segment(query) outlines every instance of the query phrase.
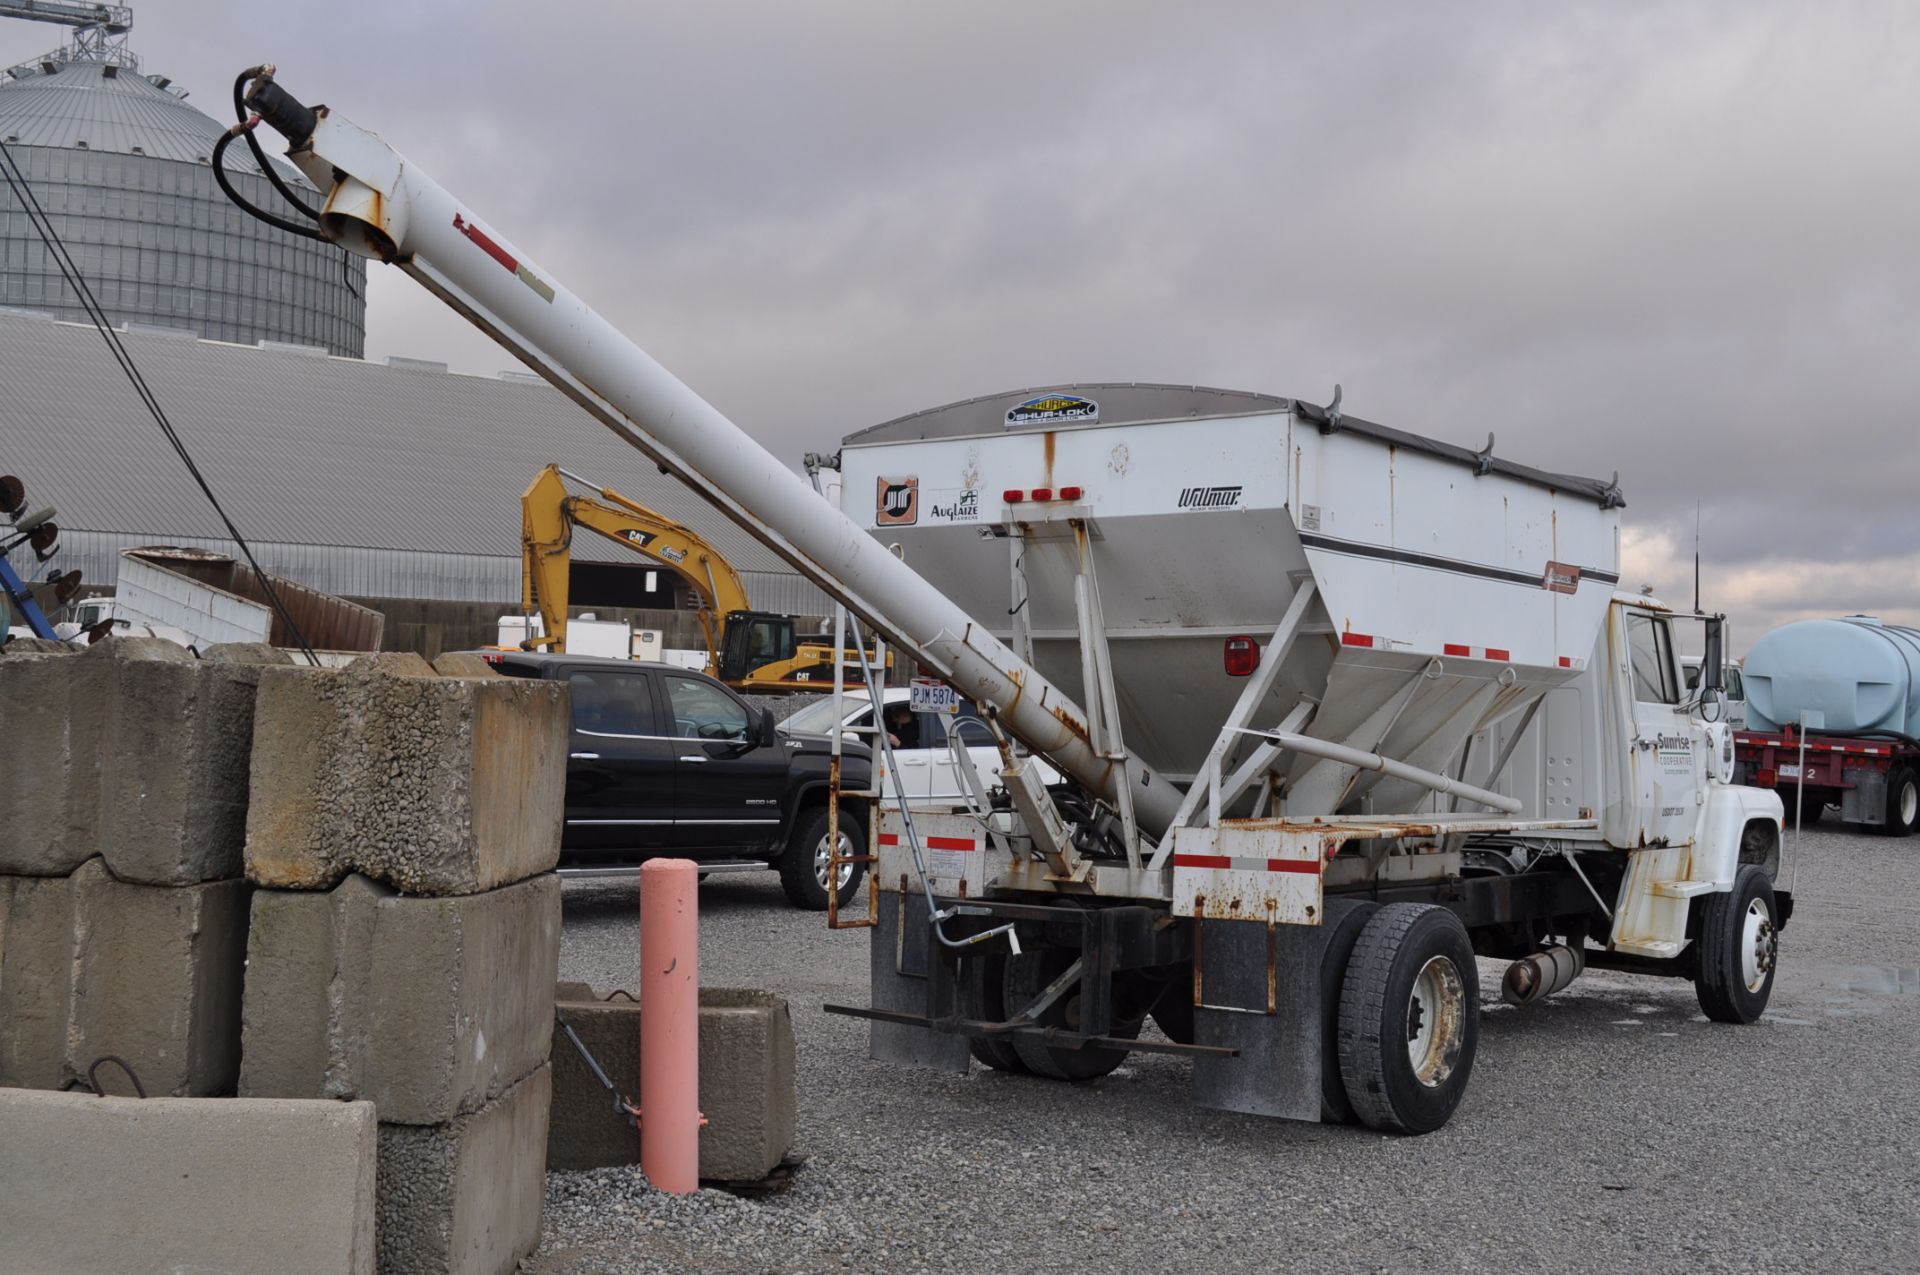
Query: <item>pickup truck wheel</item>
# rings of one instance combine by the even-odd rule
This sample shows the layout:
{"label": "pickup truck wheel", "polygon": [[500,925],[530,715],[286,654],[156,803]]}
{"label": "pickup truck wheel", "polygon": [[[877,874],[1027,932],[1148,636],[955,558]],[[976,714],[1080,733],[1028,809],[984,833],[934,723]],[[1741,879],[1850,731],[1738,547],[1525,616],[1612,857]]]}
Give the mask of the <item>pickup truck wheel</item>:
{"label": "pickup truck wheel", "polygon": [[1705,896],[1697,941],[1696,991],[1701,1010],[1713,1021],[1746,1024],[1760,1019],[1770,998],[1778,956],[1776,904],[1772,888],[1761,868],[1747,864],[1739,869],[1731,892]]}
{"label": "pickup truck wheel", "polygon": [[1453,911],[1436,905],[1392,904],[1382,906],[1364,925],[1351,953],[1341,991],[1338,1039],[1341,1078],[1356,1117],[1371,1129],[1412,1134],[1428,1133],[1446,1124],[1466,1090],[1477,1048],[1479,997],[1477,965],[1467,931]]}
{"label": "pickup truck wheel", "polygon": [[[1004,985],[1007,956],[1004,952],[962,958],[957,985],[961,1013],[965,1017],[985,1021],[1001,1022],[1007,1019]],[[969,1037],[969,1052],[973,1057],[992,1069],[1018,1074],[1027,1074],[1028,1070],[1011,1041],[1004,1037]]]}
{"label": "pickup truck wheel", "polygon": [[1920,824],[1920,780],[1912,769],[1898,766],[1888,777],[1885,820],[1880,829],[1882,835],[1898,838],[1911,836]]}
{"label": "pickup truck wheel", "polygon": [[[1016,1037],[1010,1042],[1024,1066],[1034,1074],[1054,1079],[1077,1081],[1094,1079],[1112,1072],[1126,1058],[1125,1050],[1091,1047],[1076,1049],[1058,1048],[1028,1037]],[[1004,1004],[1008,1013],[1019,1013],[1072,964],[1076,952],[1066,948],[1042,947],[1006,957],[1003,987]],[[1072,987],[1039,1016],[1035,1025],[1071,1032],[1080,1030],[1080,992]],[[1115,1021],[1109,1036],[1130,1039],[1137,1036],[1146,1017],[1146,1006],[1129,1007],[1126,984],[1117,980],[1113,996]]]}
{"label": "pickup truck wheel", "polygon": [[[828,811],[823,807],[802,812],[778,865],[782,884],[789,901],[798,908],[817,911],[827,910],[830,848],[828,837]],[[841,857],[864,855],[865,829],[858,816],[843,807],[840,813],[840,853]],[[866,864],[851,863],[840,866],[838,888],[840,906],[850,903],[859,890]]]}

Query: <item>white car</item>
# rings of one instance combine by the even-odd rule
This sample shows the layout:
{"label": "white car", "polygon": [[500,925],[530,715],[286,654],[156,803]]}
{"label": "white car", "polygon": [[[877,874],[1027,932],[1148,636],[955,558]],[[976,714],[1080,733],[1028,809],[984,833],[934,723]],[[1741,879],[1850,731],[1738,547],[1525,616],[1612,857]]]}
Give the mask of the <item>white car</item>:
{"label": "white car", "polygon": [[[957,770],[950,742],[956,734],[963,743],[984,786],[990,790],[1000,785],[1001,758],[989,730],[972,703],[959,697],[952,712],[911,712],[893,752],[908,798],[915,803],[965,802],[968,796],[965,781]],[[779,730],[813,734],[828,734],[833,728],[833,701],[830,696],[800,709],[781,722]],[[864,689],[845,692],[841,730],[849,731],[872,726],[872,707]],[[887,688],[884,705],[909,705],[911,693],[908,688]],[[1038,757],[1032,761],[1047,784],[1061,783],[1061,774]],[[873,746],[877,758],[880,752],[879,741],[868,733],[850,736]],[[889,778],[884,789],[891,797],[894,783]]]}

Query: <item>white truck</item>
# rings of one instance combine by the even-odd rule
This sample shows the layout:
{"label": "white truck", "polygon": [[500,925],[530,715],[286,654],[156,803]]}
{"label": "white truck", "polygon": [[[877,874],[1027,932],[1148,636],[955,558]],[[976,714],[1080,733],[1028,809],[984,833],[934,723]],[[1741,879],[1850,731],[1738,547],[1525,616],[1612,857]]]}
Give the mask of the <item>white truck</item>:
{"label": "white truck", "polygon": [[[1669,611],[1618,592],[1618,486],[1539,471],[1346,416],[1296,400],[1226,395],[1184,410],[1070,388],[985,399],[848,440],[837,510],[419,169],[337,112],[304,106],[256,67],[245,97],[327,196],[316,233],[408,273],[793,564],[926,671],[976,703],[996,734],[1005,798],[883,810],[873,829],[872,1005],[835,1008],[871,1019],[874,1057],[937,1067],[991,1066],[1065,1079],[1102,1075],[1133,1049],[1192,1055],[1194,1100],[1213,1107],[1419,1133],[1441,1126],[1462,1098],[1476,1055],[1481,955],[1507,960],[1506,995],[1522,1003],[1559,988],[1589,964],[1690,979],[1711,1018],[1750,1022],[1765,1010],[1790,901],[1779,881],[1781,805],[1773,795],[1732,785],[1729,732],[1682,694]],[[1720,621],[1706,620],[1706,699],[1718,696]],[[1022,748],[1043,757],[1071,782],[1049,788]]]}

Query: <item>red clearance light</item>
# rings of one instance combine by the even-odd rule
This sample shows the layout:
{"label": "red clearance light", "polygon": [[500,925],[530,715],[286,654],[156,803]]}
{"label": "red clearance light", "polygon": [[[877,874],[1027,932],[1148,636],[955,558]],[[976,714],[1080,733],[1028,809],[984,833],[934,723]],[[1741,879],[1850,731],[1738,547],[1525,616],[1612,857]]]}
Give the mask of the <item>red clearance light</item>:
{"label": "red clearance light", "polygon": [[1025,492],[1021,489],[1007,489],[1003,491],[1003,499],[1007,504],[1018,503],[1025,501]]}
{"label": "red clearance light", "polygon": [[1374,645],[1374,638],[1370,635],[1349,632],[1342,632],[1341,639],[1343,645],[1369,648]]}
{"label": "red clearance light", "polygon": [[1053,488],[1032,488],[1031,495],[1032,500],[1036,502],[1041,502],[1053,500]]}
{"label": "red clearance light", "polygon": [[1060,498],[1065,501],[1077,501],[1081,499],[1084,493],[1083,488],[1076,486],[1061,487],[1059,494]]}
{"label": "red clearance light", "polygon": [[1252,675],[1260,665],[1261,649],[1256,639],[1251,636],[1236,636],[1225,639],[1224,648],[1224,667],[1228,676],[1243,677]]}

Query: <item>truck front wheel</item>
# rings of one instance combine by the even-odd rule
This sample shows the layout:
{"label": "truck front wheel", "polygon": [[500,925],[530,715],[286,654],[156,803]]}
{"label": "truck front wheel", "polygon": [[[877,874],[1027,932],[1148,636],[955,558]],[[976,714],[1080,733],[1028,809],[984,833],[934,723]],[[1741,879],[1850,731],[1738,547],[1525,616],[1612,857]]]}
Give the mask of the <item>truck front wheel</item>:
{"label": "truck front wheel", "polygon": [[1412,1134],[1428,1133],[1445,1125],[1465,1092],[1477,1049],[1479,994],[1477,967],[1468,932],[1453,911],[1436,905],[1392,904],[1382,906],[1364,926],[1350,956],[1341,992],[1338,1038],[1340,1075],[1355,1116],[1371,1129]]}
{"label": "truck front wheel", "polygon": [[[790,902],[798,908],[823,912],[828,906],[829,877],[831,872],[828,810],[824,806],[802,811],[778,864],[782,886]],[[840,857],[845,858],[864,855],[865,829],[858,816],[843,807],[840,813]],[[841,863],[837,874],[840,907],[849,904],[858,892],[866,868],[862,863]]]}
{"label": "truck front wheel", "polygon": [[1731,892],[1705,896],[1697,940],[1696,991],[1701,1010],[1713,1021],[1745,1024],[1759,1020],[1768,1004],[1777,961],[1777,924],[1774,891],[1761,868],[1747,864],[1739,869]]}

